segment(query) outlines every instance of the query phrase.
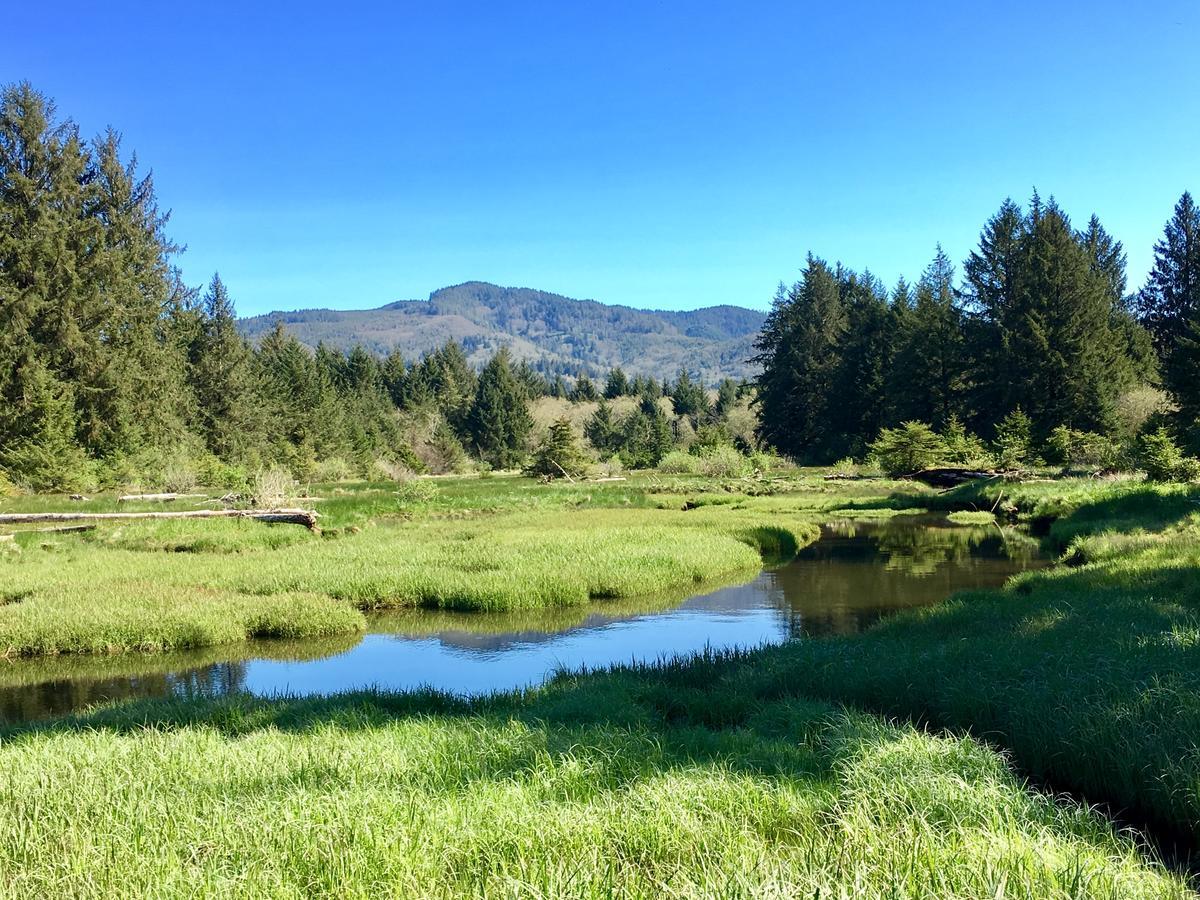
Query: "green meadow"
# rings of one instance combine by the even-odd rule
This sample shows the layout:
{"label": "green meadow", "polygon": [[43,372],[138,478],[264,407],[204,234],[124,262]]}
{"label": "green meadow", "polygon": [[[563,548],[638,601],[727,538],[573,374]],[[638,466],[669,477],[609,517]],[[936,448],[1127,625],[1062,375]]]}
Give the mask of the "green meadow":
{"label": "green meadow", "polygon": [[998,481],[942,493],[886,481],[831,481],[807,471],[751,482],[641,476],[616,484],[549,486],[507,477],[440,481],[417,499],[377,486],[322,488],[325,534],[248,522],[126,524],[77,535],[22,535],[4,554],[0,634],[10,654],[55,654],[64,677],[120,674],[126,656],[95,652],[191,648],[199,661],[221,655],[216,645],[262,636],[346,640],[373,609],[471,611],[479,623],[551,609],[566,622],[597,604],[654,605],[645,595],[683,596],[706,583],[743,579],[814,540],[821,520],[887,518],[932,508],[969,523],[1015,521],[1044,536],[1061,554],[1058,565],[1020,575],[1000,590],[963,593],[934,606],[897,615],[861,634],[591,673],[564,673],[541,688],[468,700],[432,693],[364,693],[329,697],[129,702],[46,723],[12,726],[0,742],[0,870],[12,895],[467,896],[1191,897],[1186,868],[1165,868],[1151,839],[1184,859],[1200,834],[1200,770],[1193,744],[1200,727],[1200,489],[1123,480]]}

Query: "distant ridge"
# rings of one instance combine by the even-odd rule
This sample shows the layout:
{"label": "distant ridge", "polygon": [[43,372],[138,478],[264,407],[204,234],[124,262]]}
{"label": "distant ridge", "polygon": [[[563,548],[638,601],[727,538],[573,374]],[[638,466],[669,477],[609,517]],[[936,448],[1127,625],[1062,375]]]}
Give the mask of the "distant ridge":
{"label": "distant ridge", "polygon": [[576,299],[528,288],[507,288],[484,282],[469,282],[433,291],[428,300],[402,300],[371,310],[313,309],[270,313],[241,320],[242,329],[252,340],[260,337],[279,320],[303,343],[315,347],[320,341],[345,350],[356,344],[383,355],[398,347],[407,360],[415,358],[453,338],[461,342],[473,363],[480,364],[504,343],[516,355],[547,371],[602,373],[617,364],[630,373],[665,377],[685,367],[710,383],[724,376],[749,377],[756,369],[747,361],[766,314],[727,304],[691,311],[653,311]]}

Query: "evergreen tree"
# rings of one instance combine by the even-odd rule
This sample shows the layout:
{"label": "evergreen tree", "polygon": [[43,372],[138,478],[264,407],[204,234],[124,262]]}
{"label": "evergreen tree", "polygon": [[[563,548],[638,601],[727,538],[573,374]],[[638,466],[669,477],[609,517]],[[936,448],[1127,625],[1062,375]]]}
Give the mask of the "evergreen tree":
{"label": "evergreen tree", "polygon": [[604,390],[604,397],[607,399],[615,399],[630,393],[630,384],[626,375],[620,367],[615,367],[609,373]]}
{"label": "evergreen tree", "polygon": [[1197,349],[1197,341],[1200,337],[1200,211],[1190,194],[1185,192],[1176,205],[1171,219],[1165,226],[1163,238],[1155,244],[1155,263],[1147,282],[1138,297],[1138,309],[1142,322],[1150,332],[1161,359],[1164,385],[1178,405],[1185,428],[1200,420],[1200,353]]}
{"label": "evergreen tree", "polygon": [[622,430],[620,454],[623,462],[630,468],[651,468],[657,465],[673,446],[673,441],[671,425],[658,402],[645,396],[639,404],[638,408],[628,415],[622,424]]}
{"label": "evergreen tree", "polygon": [[897,420],[929,422],[937,429],[942,428],[952,417],[963,413],[966,363],[966,336],[962,312],[958,306],[953,285],[954,267],[939,244],[935,257],[917,284],[915,301],[900,321],[895,346],[895,358],[890,375],[891,416]]}
{"label": "evergreen tree", "polygon": [[600,396],[593,383],[586,373],[582,373],[578,377],[575,385],[570,394],[570,399],[574,402],[589,402],[597,400]]}
{"label": "evergreen tree", "polygon": [[717,392],[717,398],[713,408],[714,415],[719,419],[725,419],[736,405],[740,397],[741,392],[738,384],[731,378],[725,377],[718,383]]}
{"label": "evergreen tree", "polygon": [[480,458],[497,468],[511,468],[519,465],[525,456],[533,424],[524,387],[515,376],[507,347],[502,347],[486,365],[479,378],[474,402],[467,416],[466,427],[471,446]]}
{"label": "evergreen tree", "polygon": [[791,456],[811,460],[819,459],[827,445],[828,431],[826,413],[839,361],[838,347],[848,324],[838,279],[825,262],[810,254],[802,278],[789,289],[781,284],[755,346],[758,352],[755,360],[763,369],[756,382],[760,415],[759,435],[764,441]]}
{"label": "evergreen tree", "polygon": [[588,462],[580,448],[574,429],[566,418],[560,418],[551,424],[547,435],[535,452],[525,474],[548,479],[578,476],[587,471]]}
{"label": "evergreen tree", "polygon": [[842,271],[847,329],[838,346],[838,363],[826,415],[827,430],[820,456],[830,459],[847,455],[860,456],[866,451],[866,445],[886,423],[888,374],[892,365],[897,318],[888,304],[881,286],[867,273],[860,277],[851,272]]}
{"label": "evergreen tree", "polygon": [[210,451],[222,459],[239,459],[259,443],[261,436],[261,419],[256,405],[257,387],[254,378],[252,352],[238,329],[234,304],[218,274],[214,274],[200,307],[200,326],[190,354],[189,379],[196,398],[198,415],[197,425]]}
{"label": "evergreen tree", "polygon": [[677,416],[688,417],[694,420],[708,412],[708,400],[702,384],[697,381],[693,381],[686,370],[681,369],[670,394],[674,411]]}
{"label": "evergreen tree", "polygon": [[596,410],[585,425],[584,433],[591,445],[600,453],[606,455],[616,452],[619,448],[621,440],[621,428],[614,418],[611,407],[607,401],[602,398]]}

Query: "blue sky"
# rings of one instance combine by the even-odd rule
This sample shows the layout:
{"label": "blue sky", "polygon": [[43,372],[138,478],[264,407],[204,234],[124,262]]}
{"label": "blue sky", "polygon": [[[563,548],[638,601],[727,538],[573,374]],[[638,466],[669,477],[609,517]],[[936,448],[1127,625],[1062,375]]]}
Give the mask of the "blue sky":
{"label": "blue sky", "polygon": [[793,279],[809,250],[893,280],[919,274],[940,241],[958,263],[973,246],[983,223],[1006,196],[1054,195],[1080,225],[1094,211],[1128,249],[1131,283],[1144,280],[1154,242],[1182,190],[1200,191],[1200,2],[782,3],[451,3],[381,3],[27,4],[6,10],[0,81],[30,79],[91,135],[111,123],[154,174],[161,202],[174,211],[169,232],[189,248],[180,261],[188,280],[199,283],[219,268],[243,314],[313,306],[358,308],[425,296],[436,287],[477,279],[644,307],[687,308],[724,303],[766,307],[778,281]]}

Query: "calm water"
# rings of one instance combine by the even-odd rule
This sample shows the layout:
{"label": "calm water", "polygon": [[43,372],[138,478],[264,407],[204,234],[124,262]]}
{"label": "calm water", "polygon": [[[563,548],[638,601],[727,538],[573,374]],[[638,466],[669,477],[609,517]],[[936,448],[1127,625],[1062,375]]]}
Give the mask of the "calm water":
{"label": "calm water", "polygon": [[0,662],[0,721],[15,722],[69,712],[100,702],[142,697],[216,696],[232,692],[316,694],[373,686],[398,690],[428,685],[466,695],[539,683],[556,670],[643,660],[713,648],[743,647],[859,631],[894,611],[934,603],[957,590],[998,585],[1015,572],[1044,563],[1036,543],[1023,535],[994,528],[967,528],[905,515],[884,523],[831,523],[822,538],[789,564],[763,572],[751,583],[709,591],[685,600],[656,598],[591,605],[585,608],[498,615],[410,611],[374,617],[366,634],[330,640],[295,642],[270,641],[177,654]]}

